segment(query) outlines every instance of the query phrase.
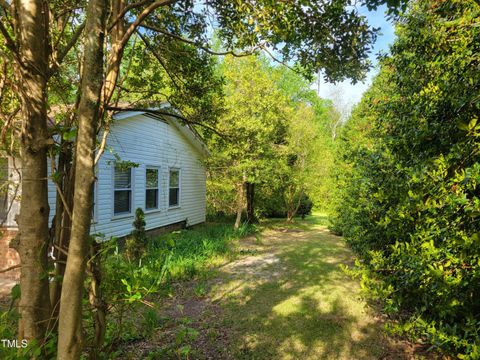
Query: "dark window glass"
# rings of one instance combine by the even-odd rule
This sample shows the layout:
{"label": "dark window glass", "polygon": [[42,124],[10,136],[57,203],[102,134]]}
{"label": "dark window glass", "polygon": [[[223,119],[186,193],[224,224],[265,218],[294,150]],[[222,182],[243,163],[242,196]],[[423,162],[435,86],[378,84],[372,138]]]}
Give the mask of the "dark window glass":
{"label": "dark window glass", "polygon": [[131,212],[131,202],[132,198],[131,179],[132,175],[131,172],[131,168],[122,168],[116,167],[114,177],[114,215]]}
{"label": "dark window glass", "polygon": [[131,191],[115,191],[114,206],[114,208],[115,214],[128,213],[132,212],[131,211],[130,205],[131,201]]}
{"label": "dark window glass", "polygon": [[146,192],[146,209],[157,209],[158,207],[158,189],[147,189]]}
{"label": "dark window glass", "polygon": [[169,190],[169,206],[178,206],[179,202],[178,201],[179,190],[178,188],[174,189],[176,188]]}
{"label": "dark window glass", "polygon": [[158,169],[148,168],[146,170],[146,202],[145,206],[146,210],[157,209],[158,207]]}
{"label": "dark window glass", "polygon": [[170,169],[169,180],[169,206],[171,207],[180,205],[179,204],[179,197],[180,187],[179,170],[172,169],[171,171]]}

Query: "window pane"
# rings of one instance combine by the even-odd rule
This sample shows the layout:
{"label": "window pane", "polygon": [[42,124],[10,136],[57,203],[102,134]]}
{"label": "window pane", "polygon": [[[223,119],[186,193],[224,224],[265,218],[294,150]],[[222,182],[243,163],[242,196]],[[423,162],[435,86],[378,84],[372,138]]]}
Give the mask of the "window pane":
{"label": "window pane", "polygon": [[158,169],[146,169],[146,187],[149,188],[158,188]]}
{"label": "window pane", "polygon": [[179,189],[177,188],[171,188],[169,191],[169,206],[175,206],[179,204],[178,200],[179,194]]}
{"label": "window pane", "polygon": [[128,188],[132,187],[131,186],[131,168],[126,169],[122,169],[117,167],[115,169],[115,174],[114,185],[115,189]]}
{"label": "window pane", "polygon": [[124,190],[120,191],[115,191],[114,194],[114,214],[127,213],[129,213],[131,208],[130,203],[131,205],[131,191],[129,190],[126,191]]}
{"label": "window pane", "polygon": [[170,178],[169,183],[170,187],[179,187],[179,171],[177,170],[170,170]]}
{"label": "window pane", "polygon": [[156,189],[147,189],[146,192],[146,209],[154,209],[158,208],[158,190]]}

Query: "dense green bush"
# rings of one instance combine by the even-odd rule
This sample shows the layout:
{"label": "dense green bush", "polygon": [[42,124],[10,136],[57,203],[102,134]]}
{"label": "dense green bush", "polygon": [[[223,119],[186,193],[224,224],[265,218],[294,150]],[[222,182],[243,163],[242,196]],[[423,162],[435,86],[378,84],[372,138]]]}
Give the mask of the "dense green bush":
{"label": "dense green bush", "polygon": [[372,297],[382,302],[385,310],[395,321],[391,327],[395,331],[427,342],[436,348],[463,358],[480,359],[480,126],[477,122],[480,110],[480,6],[474,0],[413,1],[409,11],[400,20],[397,29],[398,36],[389,56],[383,58],[380,73],[343,130],[339,152],[337,206],[332,228],[342,234],[363,259],[358,271],[362,276],[362,284]]}

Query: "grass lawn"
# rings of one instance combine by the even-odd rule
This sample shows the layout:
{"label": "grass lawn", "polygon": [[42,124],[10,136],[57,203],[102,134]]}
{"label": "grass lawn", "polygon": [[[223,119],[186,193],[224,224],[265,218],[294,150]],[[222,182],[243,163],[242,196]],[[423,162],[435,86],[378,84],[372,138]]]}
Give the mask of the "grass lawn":
{"label": "grass lawn", "polygon": [[211,296],[221,302],[234,333],[232,346],[234,358],[245,359],[380,359],[388,351],[380,323],[369,314],[359,296],[359,285],[342,272],[339,264],[351,264],[352,254],[339,237],[330,234],[326,228],[318,223],[324,223],[325,219],[317,215],[295,224],[286,224],[276,221],[263,224],[265,229],[260,243],[244,244],[256,252],[257,260],[239,261],[240,265],[231,266],[219,274],[223,281],[212,288]]}
{"label": "grass lawn", "polygon": [[145,344],[145,352],[134,356],[151,358],[236,359],[410,359],[410,350],[405,344],[395,343],[384,335],[382,324],[366,307],[360,298],[358,282],[344,274],[339,265],[352,263],[353,255],[341,238],[330,234],[325,226],[328,220],[320,214],[316,214],[303,221],[299,220],[290,225],[281,220],[269,220],[258,225],[261,232],[236,241],[237,258],[228,260],[193,280],[176,284],[175,293],[158,303],[163,321],[153,338]]}

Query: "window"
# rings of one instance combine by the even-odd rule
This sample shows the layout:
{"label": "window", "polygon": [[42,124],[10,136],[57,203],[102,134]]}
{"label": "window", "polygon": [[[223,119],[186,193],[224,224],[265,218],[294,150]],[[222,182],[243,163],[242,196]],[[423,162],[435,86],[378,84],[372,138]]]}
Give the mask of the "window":
{"label": "window", "polygon": [[158,187],[159,181],[159,172],[158,168],[146,168],[146,190],[145,205],[145,209],[148,210],[158,209],[158,199],[159,191]]}
{"label": "window", "polygon": [[125,214],[131,213],[132,191],[132,168],[124,168],[116,166],[114,170],[114,215]]}
{"label": "window", "polygon": [[180,181],[180,171],[177,169],[170,169],[169,176],[169,207],[174,207],[179,205]]}

